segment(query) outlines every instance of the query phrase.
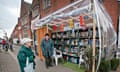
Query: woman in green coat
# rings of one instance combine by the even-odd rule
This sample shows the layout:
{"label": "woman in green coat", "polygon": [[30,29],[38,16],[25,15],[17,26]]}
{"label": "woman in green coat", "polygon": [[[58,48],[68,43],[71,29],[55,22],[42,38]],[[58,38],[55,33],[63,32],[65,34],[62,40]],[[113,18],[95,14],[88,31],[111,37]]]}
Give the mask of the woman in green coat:
{"label": "woman in green coat", "polygon": [[33,51],[32,53],[31,45],[31,41],[33,41],[29,38],[24,38],[21,43],[23,44],[20,50],[19,51],[17,56],[18,60],[20,66],[21,72],[24,72],[24,68],[26,67],[26,62],[28,56],[29,59],[29,63],[33,63],[34,64],[33,68],[35,69],[35,62],[34,61],[35,57]]}

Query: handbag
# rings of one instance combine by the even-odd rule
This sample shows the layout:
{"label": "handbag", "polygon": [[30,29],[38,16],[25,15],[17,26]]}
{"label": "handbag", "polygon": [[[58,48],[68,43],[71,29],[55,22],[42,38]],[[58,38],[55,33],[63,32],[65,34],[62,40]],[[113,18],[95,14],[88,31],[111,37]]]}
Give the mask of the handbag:
{"label": "handbag", "polygon": [[26,67],[24,67],[24,71],[27,72],[34,72],[33,66],[33,62],[31,63],[29,63],[29,58],[27,57],[26,63]]}

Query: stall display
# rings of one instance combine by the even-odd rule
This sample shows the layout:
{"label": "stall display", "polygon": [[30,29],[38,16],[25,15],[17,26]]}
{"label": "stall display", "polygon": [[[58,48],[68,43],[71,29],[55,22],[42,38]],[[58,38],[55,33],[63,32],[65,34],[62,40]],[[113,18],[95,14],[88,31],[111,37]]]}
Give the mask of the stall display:
{"label": "stall display", "polygon": [[[63,54],[63,58],[68,61],[79,64],[79,57],[81,50],[86,48],[89,46],[91,50],[92,48],[92,52],[91,56],[92,60],[90,60],[92,64],[92,66],[90,64],[87,65],[90,67],[90,66],[92,67],[92,71],[93,72],[97,71],[100,65],[100,63],[102,56],[101,56],[104,51],[104,46],[105,46],[107,50],[109,47],[109,51],[108,54],[111,55],[112,55],[112,53],[111,51],[116,48],[116,44],[117,36],[115,31],[112,25],[112,21],[110,17],[106,11],[102,4],[100,4],[98,0],[77,0],[77,1],[53,13],[39,20],[37,24],[36,22],[36,26],[42,26],[47,24],[47,26],[51,25],[51,26],[55,25],[58,27],[53,27],[52,33],[51,36],[54,43],[54,47],[59,50],[61,50]],[[90,63],[88,61],[86,63]],[[87,69],[91,69],[89,68],[87,68]],[[103,41],[103,45],[102,43]]]}
{"label": "stall display", "polygon": [[[65,31],[61,32],[61,31],[56,32],[52,32],[51,38],[52,37],[54,43],[54,47],[57,49],[62,51],[64,59],[70,62],[78,64],[79,62],[79,58],[80,50],[84,48],[85,49],[88,45],[91,46],[92,46],[92,40],[93,42],[92,33],[92,27],[88,27],[86,30],[80,29],[75,29],[74,31],[72,30]],[[98,48],[99,42],[99,37],[96,37],[96,48]],[[96,30],[97,31],[96,34],[98,34],[97,27]],[[74,32],[74,36],[73,34]]]}

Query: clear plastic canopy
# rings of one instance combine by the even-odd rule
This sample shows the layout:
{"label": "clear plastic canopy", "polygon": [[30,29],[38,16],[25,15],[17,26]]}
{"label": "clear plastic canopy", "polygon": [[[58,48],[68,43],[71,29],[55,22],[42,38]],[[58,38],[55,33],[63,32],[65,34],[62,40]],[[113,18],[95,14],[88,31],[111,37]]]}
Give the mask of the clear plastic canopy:
{"label": "clear plastic canopy", "polygon": [[[39,20],[39,21],[36,26],[41,26],[45,24],[54,25],[54,24],[58,25],[63,24],[69,25],[69,19],[72,17],[74,23],[77,22],[78,22],[81,20],[79,19],[80,15],[81,15],[85,17],[86,17],[85,22],[86,26],[89,26],[89,24],[92,24],[93,27],[93,24],[97,24],[96,25],[98,29],[99,37],[99,57],[97,66],[97,70],[96,68],[97,71],[100,63],[101,58],[102,48],[106,47],[110,49],[112,49],[116,47],[116,43],[117,37],[116,33],[114,29],[112,21],[109,15],[101,3],[97,0],[79,0],[75,2],[61,9],[60,9],[57,11]],[[104,41],[104,45],[103,43]]]}
{"label": "clear plastic canopy", "polygon": [[[102,4],[100,4],[98,0],[94,0],[93,5],[94,3],[95,12],[94,10],[96,17],[95,16],[97,24],[99,31],[99,35],[100,39],[99,40],[100,43],[99,48],[100,46],[99,54],[99,58],[98,62],[99,60],[97,69],[97,71],[100,63],[101,55],[102,51],[101,53],[102,50],[101,49],[105,47],[109,49],[108,54],[113,53],[111,52],[115,47],[116,49],[116,44],[117,36],[115,31],[113,25],[112,21],[110,17],[105,9]],[[103,46],[102,43],[102,42],[104,42]],[[102,38],[103,36],[103,40]]]}

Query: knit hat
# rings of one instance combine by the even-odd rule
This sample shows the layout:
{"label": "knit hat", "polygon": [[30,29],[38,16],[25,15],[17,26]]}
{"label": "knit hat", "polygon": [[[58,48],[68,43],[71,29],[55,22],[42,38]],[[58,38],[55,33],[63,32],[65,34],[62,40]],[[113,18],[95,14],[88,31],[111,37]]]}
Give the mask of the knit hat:
{"label": "knit hat", "polygon": [[24,43],[30,42],[33,40],[29,38],[24,38],[21,40],[21,44],[26,44]]}

